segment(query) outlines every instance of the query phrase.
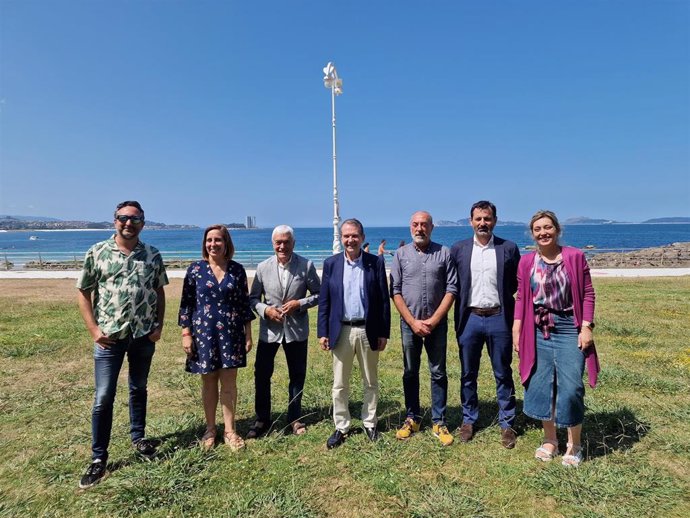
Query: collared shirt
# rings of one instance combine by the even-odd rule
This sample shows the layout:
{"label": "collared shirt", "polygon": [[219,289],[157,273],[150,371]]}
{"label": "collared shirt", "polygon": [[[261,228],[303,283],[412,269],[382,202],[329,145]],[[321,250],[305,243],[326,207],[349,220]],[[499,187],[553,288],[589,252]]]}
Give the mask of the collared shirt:
{"label": "collared shirt", "polygon": [[289,279],[289,270],[292,257],[284,265],[276,259],[277,266],[278,270],[278,275],[279,281],[281,286],[283,299],[285,298],[287,286]]}
{"label": "collared shirt", "polygon": [[491,308],[501,306],[499,295],[497,276],[497,261],[493,234],[488,243],[483,245],[474,237],[470,264],[471,276],[471,289],[469,301],[469,306],[477,308]]}
{"label": "collared shirt", "polygon": [[457,296],[457,274],[456,267],[448,248],[437,243],[431,242],[424,251],[418,249],[412,242],[396,250],[391,268],[392,286],[392,295],[401,294],[414,319],[425,319],[431,317],[436,310],[447,293]]}
{"label": "collared shirt", "polygon": [[[309,328],[308,309],[317,305],[321,284],[315,267],[312,261],[293,253],[288,264],[284,267],[280,266],[277,256],[270,257],[257,265],[249,296],[250,307],[260,317],[259,328],[259,339],[264,342],[276,343],[308,340]],[[269,307],[278,308],[291,299],[299,302],[299,309],[285,316],[281,322],[276,322],[267,317],[266,312]]]}
{"label": "collared shirt", "polygon": [[349,260],[344,252],[344,258],[343,285],[344,309],[343,319],[348,321],[355,320],[360,320],[365,318],[364,296],[364,274],[362,254],[354,261]]}
{"label": "collared shirt", "polygon": [[[282,301],[285,302],[288,282],[290,273],[289,269],[292,259],[292,255],[290,259],[287,263],[283,264],[276,258],[277,269],[281,292]],[[288,324],[288,319],[283,317],[282,325],[278,328],[272,329],[270,334],[271,342],[282,342],[285,337],[285,330]]]}
{"label": "collared shirt", "polygon": [[157,323],[157,289],[169,283],[159,250],[140,241],[128,256],[119,249],[113,236],[108,240],[97,243],[87,251],[82,271],[76,283],[78,289],[94,292],[93,307],[95,320],[104,334],[117,339],[131,334],[134,339],[151,333]]}

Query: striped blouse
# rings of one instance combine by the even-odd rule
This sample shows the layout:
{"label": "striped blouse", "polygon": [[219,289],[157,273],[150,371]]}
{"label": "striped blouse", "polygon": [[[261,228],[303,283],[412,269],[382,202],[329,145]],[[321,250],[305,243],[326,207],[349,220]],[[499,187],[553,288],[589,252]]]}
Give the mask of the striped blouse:
{"label": "striped blouse", "polygon": [[535,323],[541,330],[545,339],[550,337],[549,329],[554,327],[552,312],[563,312],[572,311],[573,307],[570,283],[565,266],[562,260],[552,264],[545,262],[539,254],[535,254],[535,259],[530,280],[535,314]]}

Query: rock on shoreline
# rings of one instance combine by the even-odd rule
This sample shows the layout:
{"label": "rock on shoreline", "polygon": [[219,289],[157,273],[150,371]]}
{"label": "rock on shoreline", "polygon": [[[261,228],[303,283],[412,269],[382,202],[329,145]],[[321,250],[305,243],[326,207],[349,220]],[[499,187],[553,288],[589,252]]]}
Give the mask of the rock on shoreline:
{"label": "rock on shoreline", "polygon": [[673,268],[690,267],[690,242],[678,242],[666,246],[649,248],[628,252],[591,253],[585,250],[590,268]]}

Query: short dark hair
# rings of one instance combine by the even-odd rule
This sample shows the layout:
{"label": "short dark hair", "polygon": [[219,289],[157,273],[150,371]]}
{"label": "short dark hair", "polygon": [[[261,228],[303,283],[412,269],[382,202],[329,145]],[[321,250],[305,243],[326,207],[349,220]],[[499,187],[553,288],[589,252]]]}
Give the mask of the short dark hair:
{"label": "short dark hair", "polygon": [[475,209],[479,209],[486,210],[490,209],[492,211],[494,219],[498,218],[497,217],[497,213],[495,205],[489,201],[485,200],[480,200],[472,205],[470,212],[470,218],[472,218]]}
{"label": "short dark hair", "polygon": [[233,242],[229,232],[226,226],[221,224],[216,224],[210,226],[205,229],[202,241],[202,255],[203,259],[208,260],[209,256],[205,244],[208,233],[213,230],[219,230],[225,246],[225,259],[230,261],[234,255],[235,250]]}
{"label": "short dark hair", "polygon": [[144,219],[144,211],[139,202],[132,200],[128,200],[122,202],[117,205],[114,214],[114,218],[116,218],[119,210],[125,207],[130,206],[136,208],[141,214],[142,219]]}
{"label": "short dark hair", "polygon": [[365,235],[364,229],[362,224],[358,219],[354,218],[349,218],[351,219],[347,219],[342,222],[340,228],[342,232],[342,227],[347,224],[348,225],[352,225],[357,227],[360,235],[363,236]]}

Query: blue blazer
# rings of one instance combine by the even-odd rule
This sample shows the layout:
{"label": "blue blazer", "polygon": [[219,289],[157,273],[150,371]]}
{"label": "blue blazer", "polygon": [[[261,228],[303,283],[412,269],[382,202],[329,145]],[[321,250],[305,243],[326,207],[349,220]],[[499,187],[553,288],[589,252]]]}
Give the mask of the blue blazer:
{"label": "blue blazer", "polygon": [[[512,327],[515,303],[514,296],[517,290],[517,270],[520,258],[519,250],[516,244],[511,241],[506,240],[494,235],[494,241],[497,263],[497,282],[502,312],[508,328]],[[468,306],[471,293],[471,269],[470,264],[472,255],[473,237],[456,243],[451,247],[451,255],[455,261],[458,272],[458,297],[455,304],[454,315],[456,333],[458,337],[462,334],[470,314]]]}
{"label": "blue blazer", "polygon": [[[364,273],[365,313],[365,330],[371,349],[378,349],[378,338],[390,338],[390,305],[384,257],[362,252],[362,257]],[[330,350],[335,347],[341,330],[344,311],[343,287],[344,253],[339,253],[324,260],[320,294],[319,295],[317,332],[318,337],[328,337]]]}

